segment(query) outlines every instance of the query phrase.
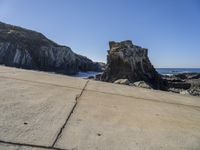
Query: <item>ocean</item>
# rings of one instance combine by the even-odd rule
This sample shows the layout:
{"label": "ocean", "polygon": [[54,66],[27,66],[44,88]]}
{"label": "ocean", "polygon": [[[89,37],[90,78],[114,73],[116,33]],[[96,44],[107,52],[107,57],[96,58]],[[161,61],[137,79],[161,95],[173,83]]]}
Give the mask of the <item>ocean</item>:
{"label": "ocean", "polygon": [[[169,75],[169,76],[174,74],[185,73],[200,73],[200,68],[156,68],[157,72],[163,75]],[[98,74],[100,74],[103,72],[99,72],[90,71],[86,72],[80,72],[76,75],[74,76],[77,77],[86,78],[92,76],[94,76]]]}
{"label": "ocean", "polygon": [[79,73],[75,75],[75,77],[88,78],[86,77],[94,76],[98,74],[102,74],[102,72],[99,72],[90,71],[86,72],[77,72]]}
{"label": "ocean", "polygon": [[172,75],[182,73],[200,73],[200,68],[156,68],[157,72],[163,75]]}

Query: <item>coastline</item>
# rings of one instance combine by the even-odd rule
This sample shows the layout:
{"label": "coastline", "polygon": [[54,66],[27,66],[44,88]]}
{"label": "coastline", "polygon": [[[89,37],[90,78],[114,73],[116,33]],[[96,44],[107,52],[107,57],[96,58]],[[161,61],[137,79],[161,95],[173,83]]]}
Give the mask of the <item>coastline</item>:
{"label": "coastline", "polygon": [[[200,96],[200,68],[156,68],[156,70],[161,76],[163,80],[167,82],[168,86],[168,89],[165,91],[169,92],[178,93],[183,95]],[[103,73],[101,72],[79,72],[75,77],[77,77],[86,79],[99,80],[99,77],[97,77]],[[128,86],[134,86],[144,88],[151,88],[148,84],[143,81],[139,81],[139,82],[133,84],[128,82],[126,79],[122,79],[119,81],[114,83],[121,84],[125,84]],[[119,82],[123,81],[122,82],[122,83]]]}
{"label": "coastline", "polygon": [[[158,73],[162,75],[166,75],[170,76],[179,74],[188,73],[200,73],[200,68],[155,68]],[[87,71],[89,72],[79,72],[75,75],[73,76],[76,77],[81,77],[86,78],[92,76],[94,76],[98,74],[102,74],[104,72]]]}

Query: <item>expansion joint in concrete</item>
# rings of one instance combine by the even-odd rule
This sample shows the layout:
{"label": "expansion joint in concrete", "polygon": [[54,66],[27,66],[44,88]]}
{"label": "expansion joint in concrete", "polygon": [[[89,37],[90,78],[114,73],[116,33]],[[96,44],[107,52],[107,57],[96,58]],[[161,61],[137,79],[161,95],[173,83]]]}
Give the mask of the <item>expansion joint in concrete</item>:
{"label": "expansion joint in concrete", "polygon": [[75,103],[70,112],[68,116],[67,117],[67,118],[62,127],[61,127],[59,132],[57,136],[56,137],[56,138],[53,143],[52,146],[53,147],[54,147],[56,143],[61,136],[63,130],[66,126],[69,120],[75,109],[78,104],[78,101],[82,95],[85,90],[86,87],[89,82],[89,80],[87,80],[82,90],[81,89],[81,93],[77,95],[75,99]]}
{"label": "expansion joint in concrete", "polygon": [[44,82],[40,81],[34,81],[22,79],[14,78],[15,77],[10,77],[0,76],[0,78],[4,79],[13,80],[25,82],[37,84],[47,85],[52,86],[64,88],[68,88],[80,90],[81,88],[74,87],[62,85],[51,83]]}
{"label": "expansion joint in concrete", "polygon": [[12,142],[0,140],[0,143],[5,144],[16,146],[27,147],[38,148],[52,150],[69,150],[67,149],[57,148],[50,146],[37,145],[31,144],[22,143]]}
{"label": "expansion joint in concrete", "polygon": [[135,96],[131,96],[120,94],[105,92],[95,90],[89,89],[91,90],[85,90],[87,91],[99,93],[112,95],[116,96],[120,96],[129,98],[133,98],[138,100],[142,100],[155,102],[160,103],[168,104],[180,106],[192,108],[197,110],[200,111],[200,106],[197,106],[188,104],[184,104],[173,102],[169,102],[153,99],[147,98],[143,98]]}

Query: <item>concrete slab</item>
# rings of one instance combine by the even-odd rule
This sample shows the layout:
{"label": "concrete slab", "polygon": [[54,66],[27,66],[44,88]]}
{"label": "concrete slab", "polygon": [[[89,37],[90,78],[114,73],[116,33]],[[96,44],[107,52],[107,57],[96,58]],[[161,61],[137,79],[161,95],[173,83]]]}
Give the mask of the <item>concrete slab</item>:
{"label": "concrete slab", "polygon": [[[70,88],[64,87],[60,87],[47,84],[42,84],[5,78],[0,77],[0,136],[0,140],[19,143],[33,144],[47,146],[51,146],[58,134],[66,119],[75,103],[76,96],[80,94],[81,90]],[[37,79],[41,78],[38,74]],[[25,74],[24,77],[28,77]]]}
{"label": "concrete slab", "polygon": [[[89,81],[84,91],[83,89],[87,82],[87,80],[65,76],[33,71],[0,66],[0,150],[37,150],[50,149],[54,149],[58,148],[62,149],[91,150],[113,150],[129,149],[140,150],[144,149],[161,150],[199,150],[200,146],[200,98],[159,91],[145,89],[93,81]],[[82,93],[77,104],[75,98]],[[41,148],[30,146],[23,145],[39,145]],[[49,148],[56,140],[55,147]],[[7,142],[15,143],[17,144],[4,144]],[[74,105],[76,106],[73,112]],[[66,119],[70,116],[69,120]]]}
{"label": "concrete slab", "polygon": [[[179,105],[150,100],[140,99],[122,96],[103,93],[89,91],[85,91],[82,96],[69,122],[63,131],[61,136],[55,146],[60,148],[64,148],[82,150],[124,150],[142,150],[146,149],[150,150],[199,150],[200,146],[200,108],[193,107],[185,105]],[[112,86],[109,84],[110,90],[105,85],[108,91],[112,91]],[[119,85],[118,89],[122,87]],[[132,92],[136,92],[133,89]],[[182,99],[182,96],[178,97]]]}
{"label": "concrete slab", "polygon": [[86,82],[86,80],[79,78],[70,77],[70,76],[56,74],[39,71],[27,70],[14,68],[10,67],[0,66],[0,77],[5,78],[13,79],[17,80],[21,80],[29,82],[35,82],[49,84],[53,85],[70,87],[74,88],[81,89],[83,88]]}
{"label": "concrete slab", "polygon": [[196,106],[200,107],[200,97],[198,97],[182,95],[174,93],[166,92],[157,90],[153,90],[135,87],[131,86],[114,84],[110,83],[95,81],[90,81],[86,89],[87,90],[100,92],[105,93],[118,95],[132,97],[141,99],[154,100],[170,103],[187,105]]}

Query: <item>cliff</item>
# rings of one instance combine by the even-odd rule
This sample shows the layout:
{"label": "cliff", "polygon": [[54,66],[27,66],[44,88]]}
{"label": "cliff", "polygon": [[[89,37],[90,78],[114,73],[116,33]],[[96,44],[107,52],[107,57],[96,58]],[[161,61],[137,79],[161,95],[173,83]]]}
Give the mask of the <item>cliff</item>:
{"label": "cliff", "polygon": [[70,47],[64,46],[59,45],[52,41],[46,38],[43,34],[30,30],[0,22],[0,64],[3,64],[7,66],[11,66],[20,68],[31,69],[46,71],[51,71],[59,73],[72,75],[77,73],[79,71],[101,71],[101,66],[97,63],[95,63],[91,60],[86,57],[77,54],[72,51]]}

